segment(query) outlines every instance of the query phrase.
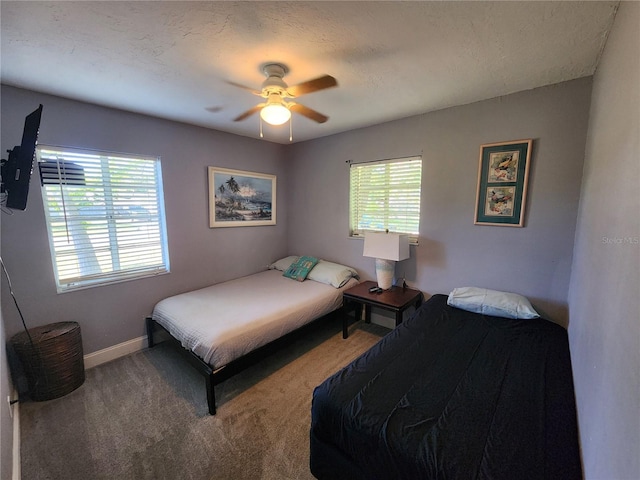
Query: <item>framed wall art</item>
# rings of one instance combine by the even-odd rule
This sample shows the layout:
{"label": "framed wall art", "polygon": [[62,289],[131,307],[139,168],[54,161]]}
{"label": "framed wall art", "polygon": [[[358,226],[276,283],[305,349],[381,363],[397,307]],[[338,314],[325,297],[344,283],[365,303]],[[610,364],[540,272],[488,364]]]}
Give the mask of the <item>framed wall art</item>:
{"label": "framed wall art", "polygon": [[265,225],[276,225],[276,175],[229,169],[209,166],[208,170],[209,190],[209,207],[210,227],[264,226]]}
{"label": "framed wall art", "polygon": [[475,217],[475,224],[484,225],[524,227],[524,216],[532,143],[532,139],[516,141],[495,143],[481,145],[480,152]]}

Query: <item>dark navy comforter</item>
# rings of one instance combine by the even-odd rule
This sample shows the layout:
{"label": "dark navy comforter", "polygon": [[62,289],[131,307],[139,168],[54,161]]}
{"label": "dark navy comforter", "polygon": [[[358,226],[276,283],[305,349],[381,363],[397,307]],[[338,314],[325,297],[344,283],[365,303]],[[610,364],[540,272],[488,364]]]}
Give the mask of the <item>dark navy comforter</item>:
{"label": "dark navy comforter", "polygon": [[367,352],[316,388],[313,395],[311,434],[311,471],[319,479],[507,479],[582,479],[570,356],[566,329],[546,320],[515,320],[474,314],[447,305],[446,295],[435,295],[412,316]]}

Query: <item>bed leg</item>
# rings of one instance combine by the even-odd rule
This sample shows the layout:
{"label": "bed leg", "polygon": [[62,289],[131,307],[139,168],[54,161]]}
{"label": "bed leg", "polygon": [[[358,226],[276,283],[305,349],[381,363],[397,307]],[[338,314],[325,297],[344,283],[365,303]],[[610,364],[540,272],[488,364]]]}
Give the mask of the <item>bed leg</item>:
{"label": "bed leg", "polygon": [[213,372],[205,376],[206,387],[207,395],[207,400],[209,412],[211,415],[215,415],[216,413],[215,397],[213,377]]}
{"label": "bed leg", "polygon": [[150,317],[146,317],[145,322],[146,320],[146,327],[148,343],[148,348],[153,348],[154,344],[153,338],[154,324],[155,324],[154,320]]}

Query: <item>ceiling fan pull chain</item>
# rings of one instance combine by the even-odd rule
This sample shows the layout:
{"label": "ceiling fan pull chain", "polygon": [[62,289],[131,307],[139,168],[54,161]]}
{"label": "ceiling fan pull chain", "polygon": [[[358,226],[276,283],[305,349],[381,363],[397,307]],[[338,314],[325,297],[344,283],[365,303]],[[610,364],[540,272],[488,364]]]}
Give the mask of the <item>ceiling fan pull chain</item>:
{"label": "ceiling fan pull chain", "polygon": [[263,132],[262,117],[259,117],[260,133],[260,138],[263,138]]}
{"label": "ceiling fan pull chain", "polygon": [[293,117],[292,115],[289,119],[290,129],[290,136],[289,141],[292,142],[292,117]]}

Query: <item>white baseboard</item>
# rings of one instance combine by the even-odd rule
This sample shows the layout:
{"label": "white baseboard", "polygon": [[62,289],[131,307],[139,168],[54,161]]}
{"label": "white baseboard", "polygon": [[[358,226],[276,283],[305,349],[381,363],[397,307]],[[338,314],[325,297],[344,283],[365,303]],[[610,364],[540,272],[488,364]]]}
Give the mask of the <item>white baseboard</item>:
{"label": "white baseboard", "polygon": [[[84,356],[84,366],[85,370],[141,350],[147,347],[148,343],[146,335],[85,355]],[[158,343],[170,337],[165,331],[156,331],[154,334],[154,343]]]}
{"label": "white baseboard", "polygon": [[395,328],[395,317],[393,318],[374,312],[372,312],[371,317],[371,323],[379,325],[391,329]]}
{"label": "white baseboard", "polygon": [[[13,431],[13,439],[12,462],[12,480],[21,480],[21,466],[20,443],[20,417],[19,402],[15,402],[11,407],[12,409]],[[14,387],[11,398],[16,400],[18,397],[18,393]]]}
{"label": "white baseboard", "polygon": [[[371,316],[371,322],[391,329],[395,329],[395,316],[392,312],[375,308],[373,306]],[[413,307],[409,307],[403,314],[403,321],[408,319],[410,315],[414,313],[415,309]]]}
{"label": "white baseboard", "polygon": [[104,363],[114,360],[118,358],[143,349],[147,347],[147,336],[145,335],[95,352],[88,354],[84,356],[84,365],[85,369],[89,369]]}

